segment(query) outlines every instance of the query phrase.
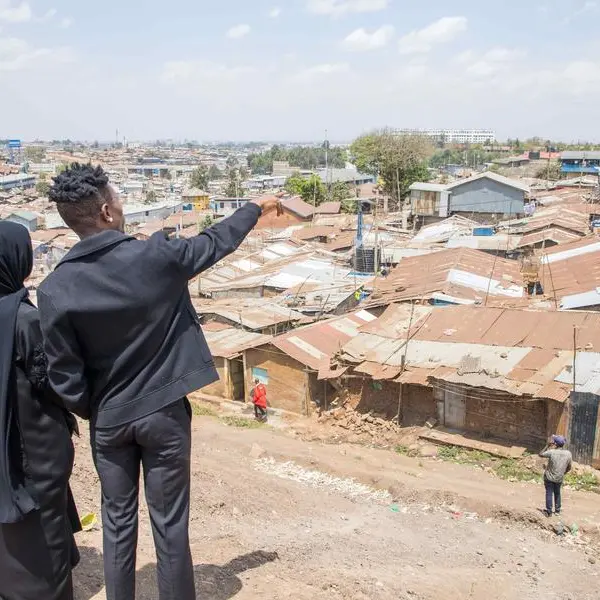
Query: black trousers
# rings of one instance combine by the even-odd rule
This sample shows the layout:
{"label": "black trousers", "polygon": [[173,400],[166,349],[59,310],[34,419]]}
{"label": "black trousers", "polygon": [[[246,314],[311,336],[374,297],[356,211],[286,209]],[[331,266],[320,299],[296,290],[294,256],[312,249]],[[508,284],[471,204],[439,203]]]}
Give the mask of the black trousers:
{"label": "black trousers", "polygon": [[266,421],[267,419],[267,410],[266,408],[260,407],[255,404],[254,406],[255,418],[260,421]]}
{"label": "black trousers", "polygon": [[92,430],[92,450],[102,489],[102,510],[104,565],[107,600],[133,600],[135,596],[136,553],[138,532],[138,504],[140,465],[143,469],[145,490],[156,550],[159,600],[195,600],[194,574],[189,543],[190,467],[191,441],[191,411],[187,398],[182,400],[146,417],[120,427]]}
{"label": "black trousers", "polygon": [[553,510],[553,499],[554,503],[555,510],[558,514],[561,510],[561,493],[562,483],[557,483],[549,481],[545,478],[544,480],[546,495],[546,510],[548,514],[552,514]]}

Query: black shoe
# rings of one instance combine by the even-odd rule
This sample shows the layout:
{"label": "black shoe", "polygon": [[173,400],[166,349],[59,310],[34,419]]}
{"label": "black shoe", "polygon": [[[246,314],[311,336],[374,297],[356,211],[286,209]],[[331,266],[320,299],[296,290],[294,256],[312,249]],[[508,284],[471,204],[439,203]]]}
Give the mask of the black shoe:
{"label": "black shoe", "polygon": [[546,510],[545,512],[544,510],[545,516],[549,518],[552,517],[553,514],[552,511],[550,511]]}
{"label": "black shoe", "polygon": [[560,509],[555,511],[555,515],[559,515],[561,514],[561,510]]}

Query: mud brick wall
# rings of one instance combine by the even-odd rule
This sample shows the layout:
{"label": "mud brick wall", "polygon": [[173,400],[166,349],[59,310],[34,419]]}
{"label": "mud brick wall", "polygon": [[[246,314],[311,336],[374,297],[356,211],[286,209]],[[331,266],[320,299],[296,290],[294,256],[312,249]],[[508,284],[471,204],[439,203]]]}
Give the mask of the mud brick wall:
{"label": "mud brick wall", "polygon": [[[248,397],[252,383],[252,368],[256,367],[266,370],[268,375],[267,396],[270,406],[301,414],[306,414],[306,405],[309,404],[309,412],[313,409],[310,397],[311,387],[309,382],[307,386],[307,376],[304,365],[282,353],[272,345],[262,348],[247,350],[245,354],[246,358],[246,395]],[[309,401],[306,401],[308,395]]]}
{"label": "mud brick wall", "polygon": [[465,424],[465,429],[470,430],[476,433],[519,443],[527,446],[536,447],[546,440],[547,418],[546,401],[520,401],[516,397],[508,395],[504,399],[497,401],[488,401],[467,396]]}
{"label": "mud brick wall", "polygon": [[401,424],[406,427],[411,426],[423,426],[429,418],[437,418],[437,402],[434,397],[433,388],[412,384],[407,385],[403,385],[402,391],[401,410]]}
{"label": "mud brick wall", "polygon": [[353,408],[361,413],[366,413],[371,412],[376,415],[389,419],[396,416],[398,409],[398,404],[400,392],[400,384],[390,381],[384,381],[374,382],[369,378],[352,378],[344,381],[348,390],[350,403]]}
{"label": "mud brick wall", "polygon": [[215,366],[219,376],[219,380],[201,389],[202,393],[213,396],[224,398],[228,397],[227,385],[225,369],[225,359],[221,357],[213,357]]}

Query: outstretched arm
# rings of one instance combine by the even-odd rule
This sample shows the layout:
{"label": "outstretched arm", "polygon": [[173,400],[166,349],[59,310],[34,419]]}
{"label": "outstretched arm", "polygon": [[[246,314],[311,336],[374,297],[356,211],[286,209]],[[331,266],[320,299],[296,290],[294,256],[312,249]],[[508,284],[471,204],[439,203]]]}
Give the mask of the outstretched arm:
{"label": "outstretched arm", "polygon": [[177,239],[169,242],[171,249],[175,251],[175,259],[183,269],[187,278],[191,279],[200,273],[206,270],[225,257],[235,251],[257,223],[260,216],[274,210],[281,215],[281,205],[279,199],[272,196],[251,201],[236,211],[233,215],[206,229],[198,235],[188,239]]}

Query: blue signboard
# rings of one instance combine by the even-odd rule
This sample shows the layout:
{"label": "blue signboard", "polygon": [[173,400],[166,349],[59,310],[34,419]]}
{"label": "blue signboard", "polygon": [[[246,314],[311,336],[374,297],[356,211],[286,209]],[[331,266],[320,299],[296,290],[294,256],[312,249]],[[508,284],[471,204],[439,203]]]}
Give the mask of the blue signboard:
{"label": "blue signboard", "polygon": [[15,149],[20,149],[21,147],[21,140],[15,139],[11,140],[8,140],[8,148]]}

